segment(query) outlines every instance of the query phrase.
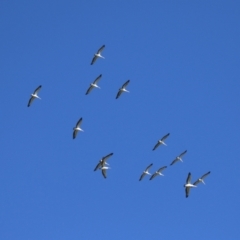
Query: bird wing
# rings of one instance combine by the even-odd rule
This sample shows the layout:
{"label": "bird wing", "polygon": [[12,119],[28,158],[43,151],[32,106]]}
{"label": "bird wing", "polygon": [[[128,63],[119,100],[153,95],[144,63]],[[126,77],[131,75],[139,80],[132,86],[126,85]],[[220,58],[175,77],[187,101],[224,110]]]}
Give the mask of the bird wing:
{"label": "bird wing", "polygon": [[30,107],[31,104],[35,98],[36,97],[31,96],[31,98],[30,98],[28,103],[28,107]]}
{"label": "bird wing", "polygon": [[37,94],[41,88],[42,86],[41,85],[39,86],[35,89],[34,94]]}
{"label": "bird wing", "polygon": [[114,154],[112,153],[109,154],[105,156],[101,159],[103,161],[103,165],[104,165],[108,158],[112,156]]}
{"label": "bird wing", "polygon": [[98,57],[95,55],[94,56],[91,62],[91,64],[92,66]]}
{"label": "bird wing", "polygon": [[77,135],[78,131],[74,130],[73,133],[73,139],[75,139]]}
{"label": "bird wing", "polygon": [[94,170],[95,171],[101,167],[99,166],[102,166],[103,165],[101,159],[98,164],[96,166]]}
{"label": "bird wing", "polygon": [[191,173],[189,171],[187,178],[186,183],[190,183],[191,179]]}
{"label": "bird wing", "polygon": [[146,174],[143,172],[140,177],[139,181],[141,181]]}
{"label": "bird wing", "polygon": [[170,165],[171,165],[175,164],[178,160],[179,159],[175,158]]}
{"label": "bird wing", "polygon": [[154,146],[153,150],[154,150],[161,145],[161,142],[158,141],[156,145]]}
{"label": "bird wing", "polygon": [[129,84],[130,80],[127,80],[122,86],[122,88],[124,88]]}
{"label": "bird wing", "polygon": [[187,187],[185,188],[186,198],[189,196],[190,191],[190,187]]}
{"label": "bird wing", "polygon": [[91,84],[86,93],[86,95],[90,93],[93,88],[93,86]]}
{"label": "bird wing", "polygon": [[104,50],[105,46],[105,45],[104,45],[100,48],[99,49],[97,52],[98,55],[100,53]]}
{"label": "bird wing", "polygon": [[198,180],[193,183],[194,186],[195,184],[195,186],[201,182],[199,178]]}
{"label": "bird wing", "polygon": [[102,75],[101,73],[94,81],[93,84],[97,84],[97,82],[101,79]]}
{"label": "bird wing", "polygon": [[157,172],[159,173],[163,171],[163,170],[167,168],[167,166],[163,166],[165,167],[161,167],[160,170],[159,168]]}
{"label": "bird wing", "polygon": [[163,141],[171,134],[169,133],[167,134],[161,138],[161,141]]}
{"label": "bird wing", "polygon": [[76,125],[76,127],[80,127],[82,120],[82,118],[80,118]]}
{"label": "bird wing", "polygon": [[106,169],[102,169],[102,175],[105,177],[103,178],[107,178],[106,171]]}
{"label": "bird wing", "polygon": [[116,99],[118,99],[122,93],[122,90],[120,88],[117,94]]}
{"label": "bird wing", "polygon": [[149,181],[150,180],[151,180],[157,176],[159,174],[155,173],[150,177]]}
{"label": "bird wing", "polygon": [[186,150],[178,156],[180,158],[184,156],[187,152],[187,150]]}
{"label": "bird wing", "polygon": [[203,179],[207,177],[211,172],[210,171],[208,172],[201,177],[201,179]]}
{"label": "bird wing", "polygon": [[145,170],[146,172],[150,169],[153,164],[152,162]]}

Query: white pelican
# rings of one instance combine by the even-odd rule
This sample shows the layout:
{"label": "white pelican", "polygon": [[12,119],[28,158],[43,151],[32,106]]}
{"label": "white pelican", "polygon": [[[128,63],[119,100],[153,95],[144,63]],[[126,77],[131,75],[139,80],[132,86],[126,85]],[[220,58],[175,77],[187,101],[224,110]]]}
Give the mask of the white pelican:
{"label": "white pelican", "polygon": [[185,150],[185,151],[175,158],[170,165],[172,165],[176,163],[178,161],[179,161],[183,162],[182,158],[187,152],[187,150]]}
{"label": "white pelican", "polygon": [[31,94],[31,99],[30,97],[28,104],[28,106],[29,108],[31,104],[35,98],[42,99],[37,95],[42,86],[40,86],[42,85],[38,86],[35,90],[33,94]]}
{"label": "white pelican", "polygon": [[152,174],[148,172],[148,171],[153,164],[151,163],[143,172],[141,176],[140,177],[139,181],[141,181],[146,174],[150,175]]}
{"label": "white pelican", "polygon": [[101,167],[103,177],[106,178],[107,178],[106,171],[107,170],[111,168],[107,166],[102,166],[104,167]]}
{"label": "white pelican", "polygon": [[100,88],[97,84],[100,79],[101,79],[102,75],[101,73],[94,81],[94,82],[90,84],[90,86],[87,91],[86,94],[86,95],[90,93],[90,91],[94,88],[99,88],[100,90]]}
{"label": "white pelican", "polygon": [[116,99],[118,99],[122,93],[123,92],[128,92],[130,91],[126,90],[127,85],[129,84],[130,80],[127,80],[122,86],[119,90],[117,94]]}
{"label": "white pelican", "polygon": [[196,185],[192,184],[191,183],[191,174],[190,171],[186,180],[186,184],[184,184],[186,195],[186,199],[189,195],[190,188],[194,187],[198,187]]}
{"label": "white pelican", "polygon": [[82,118],[80,118],[76,125],[73,129],[73,139],[75,139],[77,135],[78,131],[82,131],[83,133],[83,131],[80,127],[80,126],[82,122]]}
{"label": "white pelican", "polygon": [[210,171],[205,174],[195,182],[194,183],[193,185],[196,185],[201,182],[204,184],[205,184],[205,183],[203,179],[207,177],[211,172]]}
{"label": "white pelican", "polygon": [[104,165],[110,165],[105,161],[109,160],[107,159],[113,155],[113,153],[111,153],[107,155],[103,157],[102,157],[97,165],[94,170],[95,172],[97,169],[101,169],[103,167],[107,167]]}
{"label": "white pelican", "polygon": [[162,144],[166,146],[167,146],[164,141],[170,134],[169,132],[168,134],[167,134],[164,136],[159,140],[158,141],[156,145],[154,146],[153,150],[154,150]]}
{"label": "white pelican", "polygon": [[157,176],[159,175],[160,177],[160,175],[163,176],[165,176],[161,173],[165,168],[166,170],[167,166],[163,166],[165,167],[162,167],[155,172],[150,178],[149,180],[151,180]]}
{"label": "white pelican", "polygon": [[104,50],[105,46],[104,44],[100,49],[99,47],[99,51],[98,49],[97,53],[95,53],[93,58],[91,62],[91,65],[93,65],[95,61],[99,58],[103,58],[104,60],[104,58],[101,54],[102,51]]}

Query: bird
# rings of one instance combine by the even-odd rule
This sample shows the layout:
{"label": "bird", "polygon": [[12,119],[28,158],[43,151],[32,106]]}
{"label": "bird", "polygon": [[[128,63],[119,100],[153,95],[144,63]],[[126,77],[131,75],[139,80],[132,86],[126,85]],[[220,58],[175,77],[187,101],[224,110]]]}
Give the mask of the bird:
{"label": "bird", "polygon": [[116,99],[118,99],[122,93],[123,92],[128,92],[129,93],[128,89],[127,91],[126,88],[128,84],[129,84],[130,80],[127,80],[122,86],[119,90],[117,94]]}
{"label": "bird", "polygon": [[80,126],[82,122],[82,118],[80,118],[76,125],[73,129],[73,139],[75,139],[77,135],[78,131],[82,131],[83,133],[83,129],[80,128]]}
{"label": "bird", "polygon": [[174,164],[178,161],[179,161],[183,162],[182,158],[187,152],[187,150],[186,150],[183,152],[178,156],[171,162],[170,166]]}
{"label": "bird", "polygon": [[164,141],[170,134],[169,132],[168,134],[167,134],[164,136],[159,140],[158,141],[156,145],[154,146],[153,150],[154,150],[162,144],[166,146],[167,146]]}
{"label": "bird", "polygon": [[40,90],[42,86],[40,84],[40,87],[39,85],[31,95],[31,98],[30,98],[27,106],[30,107],[31,104],[35,98],[42,99],[37,95]]}
{"label": "bird", "polygon": [[143,172],[140,177],[139,181],[141,181],[146,174],[150,175],[152,174],[148,172],[148,171],[153,164],[152,162]]}
{"label": "bird", "polygon": [[99,58],[103,58],[104,60],[104,58],[101,54],[102,51],[104,50],[105,46],[104,44],[100,49],[99,47],[99,51],[98,49],[97,53],[95,53],[93,58],[91,62],[91,65],[93,65],[95,61]]}
{"label": "bird", "polygon": [[102,166],[104,167],[101,167],[103,177],[106,178],[107,178],[106,171],[107,170],[111,168],[107,166]]}
{"label": "bird", "polygon": [[186,196],[186,199],[189,195],[190,188],[197,187],[196,185],[192,184],[191,183],[191,173],[189,172],[186,180],[186,184],[184,184]]}
{"label": "bird", "polygon": [[160,177],[160,175],[163,176],[165,176],[161,173],[165,168],[166,170],[167,166],[163,166],[165,167],[162,167],[155,172],[150,178],[149,180],[151,180],[157,176],[159,175]]}
{"label": "bird", "polygon": [[200,178],[196,181],[195,181],[193,185],[196,185],[201,182],[204,184],[205,184],[204,180],[203,179],[207,177],[211,172],[210,171],[205,174]]}
{"label": "bird", "polygon": [[100,90],[100,88],[97,84],[100,79],[101,79],[102,75],[101,73],[94,81],[94,82],[90,84],[90,86],[87,91],[86,94],[86,95],[90,93],[90,91],[94,88],[99,88]]}
{"label": "bird", "polygon": [[98,169],[100,169],[107,166],[104,165],[110,165],[106,162],[108,159],[109,158],[114,154],[112,153],[109,154],[101,158],[99,162],[96,166],[94,170],[95,171]]}

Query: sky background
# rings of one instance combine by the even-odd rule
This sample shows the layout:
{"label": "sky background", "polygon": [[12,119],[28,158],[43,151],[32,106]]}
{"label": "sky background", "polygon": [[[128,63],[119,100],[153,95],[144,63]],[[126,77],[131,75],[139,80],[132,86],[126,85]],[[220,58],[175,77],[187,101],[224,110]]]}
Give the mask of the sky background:
{"label": "sky background", "polygon": [[[7,240],[120,239],[239,239],[240,189],[239,173],[240,163],[239,99],[240,87],[239,79],[240,33],[240,1],[171,0],[167,1],[111,1],[21,0],[0,0],[0,77],[1,81],[0,94],[0,156],[0,239]],[[196,189],[191,189],[189,198],[185,198],[184,184],[189,171],[194,181],[208,171],[212,171],[205,185],[199,184]],[[152,172],[165,165],[164,177],[158,177],[150,182],[148,176],[139,182],[140,173],[152,162]],[[108,161],[111,167],[105,180],[100,171],[92,171],[100,159],[111,152],[115,153]],[[39,85],[43,86],[38,95],[43,99],[34,101],[29,109],[27,105],[30,95]],[[72,129],[81,116],[83,119],[82,130],[74,141],[72,138]],[[85,95],[89,85],[100,73],[102,77],[99,83],[100,89],[94,89],[89,95]],[[98,59],[93,66],[90,65],[93,55],[104,43],[106,47],[102,54],[106,59]],[[127,88],[131,93],[123,93],[119,99],[115,99],[118,90],[128,78],[130,82]],[[151,151],[158,139],[170,132],[165,145]],[[183,160],[170,167],[171,161],[184,150],[188,151]]]}

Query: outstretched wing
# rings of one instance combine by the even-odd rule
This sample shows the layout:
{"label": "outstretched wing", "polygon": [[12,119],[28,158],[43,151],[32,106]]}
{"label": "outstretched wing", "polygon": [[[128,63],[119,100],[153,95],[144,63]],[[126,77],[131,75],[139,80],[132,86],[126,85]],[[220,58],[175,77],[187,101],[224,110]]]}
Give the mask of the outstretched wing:
{"label": "outstretched wing", "polygon": [[201,177],[201,179],[203,179],[207,177],[211,172],[210,171],[208,172]]}
{"label": "outstretched wing", "polygon": [[178,160],[176,157],[175,160],[174,159],[170,165],[171,165],[171,166],[177,162]]}
{"label": "outstretched wing", "polygon": [[190,183],[191,179],[191,173],[189,171],[186,181],[186,183]]}
{"label": "outstretched wing", "polygon": [[157,176],[159,174],[155,173],[150,177],[149,181],[150,180],[151,180]]}
{"label": "outstretched wing", "polygon": [[190,187],[187,187],[185,188],[186,198],[189,196],[190,191]]}
{"label": "outstretched wing", "polygon": [[32,96],[30,97],[32,98],[30,98],[27,106],[30,107],[31,104],[35,98]]}
{"label": "outstretched wing", "polygon": [[105,46],[104,44],[100,49],[99,47],[99,51],[98,49],[97,54],[102,54],[100,53],[104,50]]}
{"label": "outstretched wing", "polygon": [[161,142],[158,141],[156,145],[154,146],[153,150],[154,150],[161,145]]}
{"label": "outstretched wing", "polygon": [[139,181],[141,181],[146,174],[143,172],[140,177]]}
{"label": "outstretched wing", "polygon": [[122,86],[122,88],[124,88],[129,84],[130,80],[127,80]]}
{"label": "outstretched wing", "polygon": [[186,150],[178,156],[180,158],[184,156],[187,152],[187,150]]}
{"label": "outstretched wing", "polygon": [[171,134],[169,133],[167,134],[161,138],[161,141],[163,141]]}
{"label": "outstretched wing", "polygon": [[96,61],[98,57],[95,55],[94,56],[91,62],[91,65],[93,65],[95,61]]}
{"label": "outstretched wing", "polygon": [[106,171],[106,169],[102,169],[102,175],[105,177],[103,178],[107,178]]}
{"label": "outstretched wing", "polygon": [[101,79],[102,75],[101,73],[94,81],[93,84],[97,84],[100,79]]}
{"label": "outstretched wing", "polygon": [[120,88],[117,94],[116,99],[118,99],[122,93],[122,90]]}
{"label": "outstretched wing", "polygon": [[34,94],[37,94],[40,90],[42,86],[41,85],[39,86],[35,89]]}
{"label": "outstretched wing", "polygon": [[76,125],[76,127],[80,127],[80,126],[82,122],[82,118],[80,118]]}
{"label": "outstretched wing", "polygon": [[87,96],[89,93],[90,93],[93,88],[93,86],[91,84],[86,93]]}

